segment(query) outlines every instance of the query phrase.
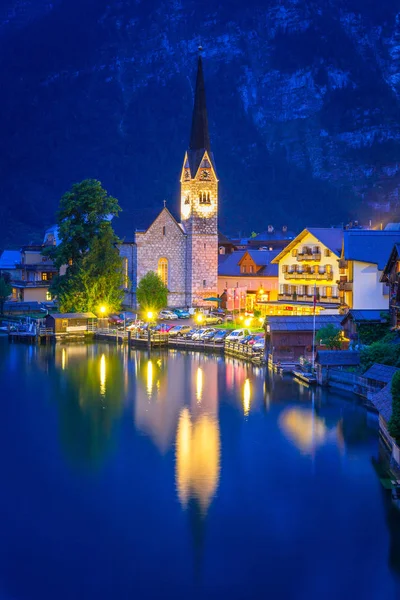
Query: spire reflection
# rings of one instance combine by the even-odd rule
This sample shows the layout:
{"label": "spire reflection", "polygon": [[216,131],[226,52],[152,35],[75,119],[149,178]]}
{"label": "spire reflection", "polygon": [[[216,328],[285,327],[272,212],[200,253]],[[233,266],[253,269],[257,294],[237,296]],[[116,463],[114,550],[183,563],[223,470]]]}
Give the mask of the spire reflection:
{"label": "spire reflection", "polygon": [[194,499],[198,501],[202,514],[205,515],[218,487],[220,472],[220,438],[218,421],[211,415],[203,414],[196,418],[192,419],[189,410],[186,406],[180,413],[177,431],[176,446],[176,480],[178,496],[182,506],[186,508],[190,499]]}

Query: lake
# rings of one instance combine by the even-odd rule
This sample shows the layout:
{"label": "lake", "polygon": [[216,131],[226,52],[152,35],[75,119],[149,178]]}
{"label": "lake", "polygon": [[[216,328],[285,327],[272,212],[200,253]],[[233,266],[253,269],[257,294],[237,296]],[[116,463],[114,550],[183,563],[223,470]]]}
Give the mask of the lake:
{"label": "lake", "polygon": [[379,481],[373,464],[380,455],[377,422],[356,400],[320,388],[313,390],[288,378],[266,375],[265,370],[231,358],[176,351],[149,354],[105,345],[35,346],[9,345],[5,338],[0,339],[0,384],[2,408],[0,423],[1,488],[0,501],[0,600],[48,600],[193,599],[398,600],[400,596],[400,517]]}

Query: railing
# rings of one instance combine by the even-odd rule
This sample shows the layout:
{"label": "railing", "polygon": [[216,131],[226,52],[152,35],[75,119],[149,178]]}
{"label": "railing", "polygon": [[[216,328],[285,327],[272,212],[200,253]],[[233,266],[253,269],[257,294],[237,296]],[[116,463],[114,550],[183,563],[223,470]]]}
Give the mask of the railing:
{"label": "railing", "polygon": [[284,273],[284,279],[289,280],[293,279],[308,280],[317,280],[315,281],[324,280],[333,280],[333,273],[323,272],[325,273],[306,273],[308,272],[301,273],[297,271],[289,272],[289,271]]}
{"label": "railing", "polygon": [[[292,302],[304,302],[313,303],[313,294],[297,294],[294,300],[293,294],[278,294],[278,299],[287,301]],[[340,300],[339,296],[320,296],[316,303],[320,304],[329,303],[335,304],[339,304]]]}
{"label": "railing", "polygon": [[54,334],[54,330],[51,328],[43,327],[39,327],[38,330],[38,335],[41,336],[49,336]]}
{"label": "railing", "polygon": [[319,261],[321,260],[321,255],[320,251],[319,253],[305,252],[307,253],[298,253],[297,256],[297,260],[300,261],[312,260]]}
{"label": "railing", "polygon": [[352,291],[353,287],[353,283],[351,282],[347,282],[339,281],[338,286],[339,284],[339,290],[342,291]]}
{"label": "railing", "polygon": [[22,287],[49,287],[51,280],[44,281],[42,280],[33,281],[27,280],[12,280],[11,279],[10,284],[11,285]]}

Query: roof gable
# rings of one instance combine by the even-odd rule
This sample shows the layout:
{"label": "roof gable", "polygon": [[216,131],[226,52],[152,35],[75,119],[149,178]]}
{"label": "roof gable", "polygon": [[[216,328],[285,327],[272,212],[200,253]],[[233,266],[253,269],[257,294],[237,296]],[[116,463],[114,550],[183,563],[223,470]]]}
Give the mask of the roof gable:
{"label": "roof gable", "polygon": [[343,236],[343,230],[340,228],[306,228],[301,232],[274,258],[273,263],[278,263],[309,234],[310,234],[320,243],[326,247],[339,257],[341,253]]}
{"label": "roof gable", "polygon": [[147,234],[152,227],[156,225],[157,221],[163,216],[167,216],[166,217],[168,221],[174,224],[178,229],[182,235],[186,235],[183,229],[180,224],[175,218],[166,206],[164,207],[153,221],[146,230],[142,231],[135,231],[135,240],[137,235],[142,235]]}

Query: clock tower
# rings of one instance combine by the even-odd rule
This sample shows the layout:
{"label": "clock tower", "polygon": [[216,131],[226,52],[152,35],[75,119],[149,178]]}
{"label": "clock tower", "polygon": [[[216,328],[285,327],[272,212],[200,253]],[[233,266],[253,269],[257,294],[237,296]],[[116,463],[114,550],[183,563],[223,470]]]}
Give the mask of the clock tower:
{"label": "clock tower", "polygon": [[218,181],[213,154],[210,145],[202,60],[199,54],[191,133],[189,147],[185,155],[181,175],[181,221],[187,235],[186,262],[186,303],[190,306],[201,305],[204,298],[217,295],[218,263]]}

